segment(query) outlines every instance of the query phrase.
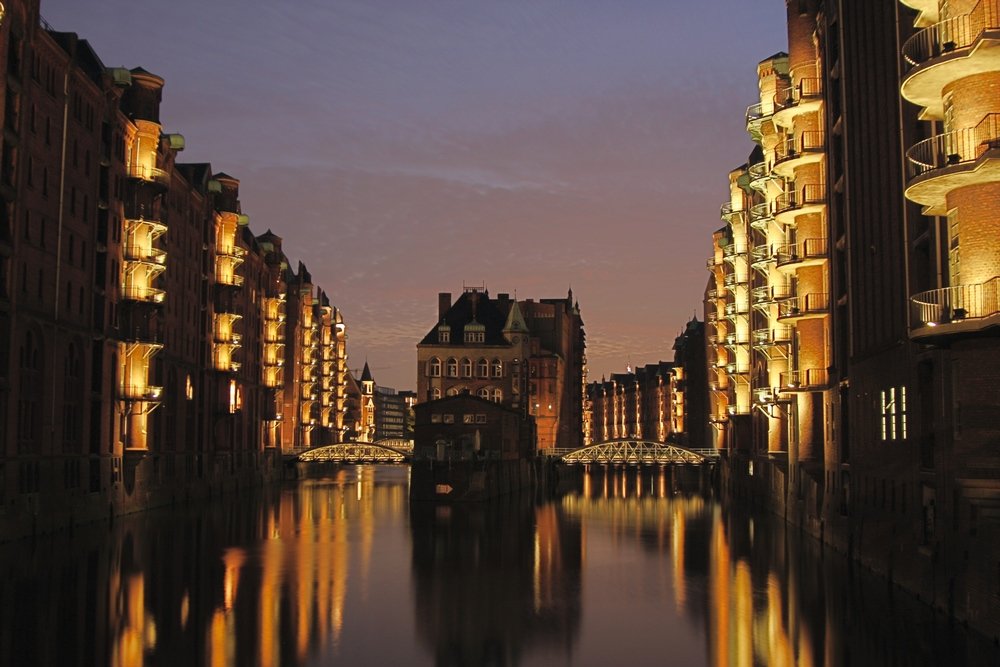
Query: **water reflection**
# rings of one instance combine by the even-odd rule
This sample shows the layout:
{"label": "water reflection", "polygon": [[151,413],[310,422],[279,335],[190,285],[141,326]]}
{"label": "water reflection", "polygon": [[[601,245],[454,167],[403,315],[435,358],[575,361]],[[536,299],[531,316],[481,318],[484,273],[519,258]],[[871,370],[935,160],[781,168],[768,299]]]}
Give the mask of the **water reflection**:
{"label": "water reflection", "polygon": [[488,506],[407,505],[407,469],[357,467],[269,494],[208,506],[151,513],[49,539],[0,547],[0,615],[0,665],[249,665],[263,667],[347,664],[526,665],[682,664],[725,665],[1000,665],[1000,654],[992,644],[953,628],[915,601],[852,569],[840,558],[788,532],[783,523],[724,509],[705,492],[699,475],[670,469],[580,469],[570,492],[553,502],[511,501]]}

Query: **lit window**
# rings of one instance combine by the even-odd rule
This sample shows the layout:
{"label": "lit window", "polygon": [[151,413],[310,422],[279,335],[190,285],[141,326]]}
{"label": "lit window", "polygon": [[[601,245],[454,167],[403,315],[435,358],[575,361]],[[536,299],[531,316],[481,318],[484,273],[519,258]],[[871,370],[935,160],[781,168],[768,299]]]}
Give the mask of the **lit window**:
{"label": "lit window", "polygon": [[463,415],[463,424],[475,424],[475,415],[467,413]]}
{"label": "lit window", "polygon": [[502,401],[502,390],[498,388],[493,389],[491,394],[491,398],[494,402],[499,403]]}
{"label": "lit window", "polygon": [[448,358],[446,366],[446,375],[449,377],[458,377],[458,363],[457,359],[453,358]]}
{"label": "lit window", "polygon": [[443,417],[443,423],[448,424],[452,424],[455,422],[454,415],[452,414],[444,414]]}
{"label": "lit window", "polygon": [[503,377],[503,366],[502,362],[498,359],[494,359],[492,363],[493,373],[493,377]]}
{"label": "lit window", "polygon": [[484,387],[479,389],[477,393],[477,396],[482,399],[489,400],[489,389]]}
{"label": "lit window", "polygon": [[908,436],[907,394],[905,385],[898,388],[892,387],[880,392],[881,432],[881,440],[886,441],[906,440]]}
{"label": "lit window", "polygon": [[431,394],[432,400],[436,400],[441,398],[441,392],[440,388],[434,388],[431,390]]}

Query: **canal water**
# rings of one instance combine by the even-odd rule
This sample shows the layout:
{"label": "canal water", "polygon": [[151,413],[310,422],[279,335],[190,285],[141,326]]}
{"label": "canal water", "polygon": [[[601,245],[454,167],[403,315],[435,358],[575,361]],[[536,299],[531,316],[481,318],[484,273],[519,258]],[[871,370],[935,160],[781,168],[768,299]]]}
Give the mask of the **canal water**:
{"label": "canal water", "polygon": [[782,522],[728,508],[665,471],[592,468],[557,499],[502,502],[472,507],[407,503],[408,468],[351,466],[256,497],[239,497],[209,506],[160,510],[43,539],[0,546],[0,665],[230,666],[411,665],[735,665],[1000,665],[998,647],[951,624],[914,600],[786,529]]}

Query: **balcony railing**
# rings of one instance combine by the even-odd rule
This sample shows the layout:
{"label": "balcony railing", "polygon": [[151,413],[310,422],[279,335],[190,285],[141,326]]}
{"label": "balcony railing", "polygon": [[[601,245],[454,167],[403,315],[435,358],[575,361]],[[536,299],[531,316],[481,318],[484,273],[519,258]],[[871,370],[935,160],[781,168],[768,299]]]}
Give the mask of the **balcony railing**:
{"label": "balcony railing", "polygon": [[731,347],[746,345],[750,344],[750,339],[745,335],[740,335],[734,332],[728,333],[725,338],[725,345]]}
{"label": "balcony railing", "polygon": [[765,304],[789,298],[792,296],[792,289],[790,284],[781,284],[777,285],[755,287],[752,291],[752,296],[755,303]]}
{"label": "balcony railing", "polygon": [[120,387],[121,397],[126,400],[158,401],[162,397],[163,390],[162,386],[142,385],[124,385]]}
{"label": "balcony railing", "polygon": [[775,165],[800,157],[806,154],[823,152],[825,145],[825,135],[823,131],[804,131],[798,138],[791,136],[779,142],[775,147]]}
{"label": "balcony railing", "polygon": [[765,160],[751,165],[748,169],[748,174],[752,183],[761,181],[770,177],[771,175],[769,166]]}
{"label": "balcony railing", "polygon": [[743,209],[738,206],[734,206],[731,202],[726,202],[720,206],[720,217],[727,220],[731,219],[734,216],[740,215],[744,213]]}
{"label": "balcony railing", "polygon": [[1000,29],[1000,0],[981,0],[969,13],[947,19],[917,32],[903,44],[902,53],[909,69],[937,58],[968,48],[977,42],[984,32]]}
{"label": "balcony railing", "polygon": [[829,295],[826,293],[811,293],[785,299],[779,302],[779,318],[793,318],[825,313],[829,310]]}
{"label": "balcony railing", "polygon": [[788,326],[775,326],[777,327],[757,329],[753,331],[753,341],[755,345],[762,346],[778,345],[790,343],[792,339],[792,328]]}
{"label": "balcony railing", "polygon": [[732,260],[740,256],[745,256],[747,252],[747,246],[742,243],[731,243],[723,247],[723,257],[727,260]]}
{"label": "balcony railing", "polygon": [[217,251],[219,255],[240,259],[246,258],[247,250],[238,246],[223,246]]}
{"label": "balcony railing", "polygon": [[127,300],[151,303],[163,303],[165,296],[165,290],[153,287],[125,285],[122,290],[122,297]]}
{"label": "balcony railing", "polygon": [[823,93],[823,82],[821,78],[817,77],[805,77],[800,79],[798,84],[779,89],[774,98],[774,110],[776,112],[799,105],[802,102],[821,98]]}
{"label": "balcony railing", "polygon": [[725,307],[725,313],[727,317],[747,314],[749,312],[746,304],[740,303],[728,303]]}
{"label": "balcony railing", "polygon": [[[949,325],[962,325],[961,330],[975,330],[976,321],[1000,315],[1000,275],[980,284],[960,285],[932,290],[915,295],[910,299],[911,313],[911,330],[926,327],[945,327]],[[940,333],[948,333],[947,328],[941,328]]]}
{"label": "balcony railing", "polygon": [[774,248],[770,245],[765,243],[754,247],[751,252],[751,260],[754,265],[768,263],[775,261]]}
{"label": "balcony railing", "polygon": [[216,271],[215,279],[217,284],[235,287],[241,287],[244,283],[244,277],[239,275],[222,271]]}
{"label": "balcony railing", "polygon": [[731,362],[726,365],[725,369],[727,374],[732,375],[744,375],[750,373],[750,367],[748,363]]}
{"label": "balcony railing", "polygon": [[906,153],[910,178],[914,179],[933,171],[974,162],[990,149],[1000,149],[1000,113],[990,113],[985,116],[976,127],[952,131],[926,139],[912,146]]}
{"label": "balcony railing", "polygon": [[170,174],[165,170],[150,166],[134,164],[128,166],[128,177],[158,184],[165,187],[170,185]]}
{"label": "balcony railing", "polygon": [[776,252],[777,265],[780,266],[825,258],[827,251],[827,238],[807,238],[800,242],[779,245]]}
{"label": "balcony railing", "polygon": [[822,369],[813,368],[779,373],[780,386],[783,391],[800,391],[813,390],[827,387],[829,383],[829,374],[828,369]]}
{"label": "balcony railing", "polygon": [[153,263],[161,265],[165,265],[166,256],[166,252],[160,248],[142,246],[137,244],[125,245],[124,252],[124,258],[128,261],[133,261]]}
{"label": "balcony railing", "polygon": [[825,184],[821,183],[809,183],[803,185],[796,190],[792,190],[778,195],[774,202],[774,214],[776,215],[801,208],[805,206],[811,206],[825,203],[826,189]]}
{"label": "balcony railing", "polygon": [[773,218],[770,205],[766,202],[762,202],[751,207],[749,213],[750,225],[757,229],[765,229]]}

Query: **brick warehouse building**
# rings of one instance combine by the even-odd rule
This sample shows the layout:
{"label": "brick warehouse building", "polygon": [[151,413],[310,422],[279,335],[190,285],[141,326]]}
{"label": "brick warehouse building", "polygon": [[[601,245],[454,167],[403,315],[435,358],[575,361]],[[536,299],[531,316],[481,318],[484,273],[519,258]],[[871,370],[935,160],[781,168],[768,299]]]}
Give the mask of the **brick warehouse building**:
{"label": "brick warehouse building", "polygon": [[995,0],[882,0],[866,2],[802,0],[788,3],[788,49],[761,62],[757,68],[760,97],[746,112],[747,130],[757,145],[746,164],[730,173],[730,195],[721,210],[725,225],[714,234],[706,305],[711,437],[727,451],[725,483],[730,492],[764,502],[795,523],[981,631],[1000,637],[1000,459],[996,457],[1000,339],[1000,245],[996,237],[1000,198],[1000,57],[1000,4]]}
{"label": "brick warehouse building", "polygon": [[[277,452],[333,440],[342,428],[346,343],[343,319],[302,267],[292,273],[278,237],[269,232],[255,239],[239,201],[239,181],[204,164],[177,164],[185,140],[164,130],[159,111],[164,80],[142,69],[107,69],[86,41],[41,24],[37,0],[8,1],[0,30],[2,156],[0,162],[0,381],[0,528],[7,537],[146,507],[180,496],[252,482],[271,472]],[[286,369],[309,357],[308,376],[285,381]],[[300,316],[287,316],[286,302],[310,308],[307,336]],[[281,433],[286,417],[295,425],[287,438]]]}
{"label": "brick warehouse building", "polygon": [[571,290],[566,298],[518,301],[503,293],[493,299],[483,290],[467,287],[453,304],[450,293],[439,293],[438,322],[417,345],[417,401],[422,402],[465,392],[526,412],[534,418],[538,435],[538,449],[580,447],[582,442],[583,389],[586,383],[585,336],[578,303],[574,302]]}

